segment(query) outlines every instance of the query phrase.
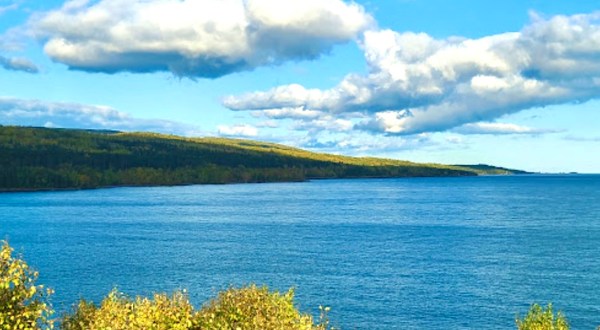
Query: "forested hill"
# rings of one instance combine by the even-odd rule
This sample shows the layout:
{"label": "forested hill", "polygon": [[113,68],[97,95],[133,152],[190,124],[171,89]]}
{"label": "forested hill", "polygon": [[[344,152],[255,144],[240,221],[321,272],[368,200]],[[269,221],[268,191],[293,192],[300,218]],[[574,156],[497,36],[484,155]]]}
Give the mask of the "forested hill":
{"label": "forested hill", "polygon": [[519,170],[506,168],[482,164],[477,165],[455,165],[455,166],[464,168],[468,168],[476,171],[478,175],[511,175],[516,174],[520,175],[527,174],[533,174],[530,172]]}
{"label": "forested hill", "polygon": [[417,163],[377,158],[358,158],[316,153],[275,144],[233,139],[213,138],[188,138],[148,133],[125,133],[113,131],[104,131],[0,126],[0,191],[51,189],[90,188],[116,186],[199,184],[208,183],[229,183],[299,181],[318,178],[414,177],[419,176],[468,176],[486,173],[480,168]]}

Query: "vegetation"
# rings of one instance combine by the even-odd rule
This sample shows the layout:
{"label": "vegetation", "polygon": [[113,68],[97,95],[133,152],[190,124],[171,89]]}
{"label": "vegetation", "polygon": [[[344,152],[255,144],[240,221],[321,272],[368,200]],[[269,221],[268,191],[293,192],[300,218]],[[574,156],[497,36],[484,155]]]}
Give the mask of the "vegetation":
{"label": "vegetation", "polygon": [[239,289],[233,288],[220,293],[216,299],[208,303],[198,314],[197,320],[199,328],[204,329],[272,329],[307,330],[313,329],[324,330],[328,328],[327,322],[315,326],[311,315],[301,313],[295,308],[293,300],[294,292],[291,288],[286,294],[272,293],[265,287],[260,288],[253,285],[248,287]]}
{"label": "vegetation", "polygon": [[[311,315],[299,312],[294,303],[294,293],[292,289],[285,293],[271,292],[268,288],[251,285],[243,288],[233,288],[219,293],[218,297],[208,302],[200,310],[195,310],[185,292],[177,292],[169,296],[165,294],[156,294],[151,298],[138,297],[132,299],[114,289],[98,306],[83,299],[74,307],[73,311],[64,315],[59,324],[59,329],[72,330],[145,330],[149,329],[200,330],[240,329],[273,330],[331,330],[326,314],[328,309],[323,307],[320,322],[315,324]],[[49,303],[50,291],[35,283],[38,275],[23,260],[12,255],[13,251],[6,242],[0,242],[2,246],[0,257],[0,330],[22,330],[53,329],[55,324],[51,318],[53,312]]]}
{"label": "vegetation", "polygon": [[478,164],[476,165],[454,165],[462,168],[466,168],[474,170],[478,175],[501,175],[522,174],[530,174],[532,173],[520,170],[511,169],[500,167],[493,166],[482,164]]}
{"label": "vegetation", "polygon": [[186,295],[178,291],[170,297],[164,294],[155,294],[153,299],[139,297],[132,299],[114,290],[97,306],[90,302],[83,300],[75,307],[73,313],[65,315],[61,323],[61,328],[68,330],[91,330],[116,329],[173,329],[177,330],[192,329],[198,329],[195,325],[195,313]]}
{"label": "vegetation", "polygon": [[291,181],[301,181],[319,178],[401,177],[436,176],[468,176],[494,172],[489,169],[433,164],[422,164],[388,159],[347,157],[337,155],[321,154],[275,144],[242,140],[215,138],[188,138],[148,133],[126,133],[111,131],[101,131],[0,126],[0,191],[51,189],[76,189],[114,186],[204,184]]}
{"label": "vegetation", "polygon": [[220,293],[216,299],[209,301],[201,310],[195,311],[184,292],[177,292],[170,296],[163,294],[155,294],[152,299],[140,297],[132,299],[116,291],[112,291],[98,306],[84,300],[80,301],[71,314],[66,314],[60,324],[61,328],[67,330],[80,330],[127,329],[135,330],[156,329],[192,330],[199,329],[257,329],[273,330],[277,329],[302,330],[325,330],[330,329],[326,321],[315,326],[311,315],[300,313],[295,306],[293,300],[293,289],[284,294],[276,292],[271,292],[265,287],[260,288],[254,285],[241,288],[232,288]]}
{"label": "vegetation", "polygon": [[569,330],[570,327],[566,318],[560,311],[555,315],[552,309],[552,305],[550,304],[544,309],[538,304],[531,305],[531,307],[526,316],[522,319],[517,317],[516,322],[518,330]]}
{"label": "vegetation", "polygon": [[52,311],[48,299],[52,292],[40,285],[36,285],[38,273],[30,269],[28,265],[21,259],[13,256],[13,251],[6,242],[1,242],[0,255],[0,329],[6,330],[19,329],[49,329],[53,327],[53,323],[51,319]]}
{"label": "vegetation", "polygon": [[[320,307],[321,313],[319,322],[315,323],[311,315],[300,312],[294,304],[294,292],[291,288],[287,293],[272,292],[266,287],[251,285],[243,288],[233,288],[220,292],[216,298],[208,302],[198,310],[194,309],[185,291],[175,293],[170,296],[163,294],[156,294],[151,298],[139,297],[132,299],[114,289],[98,306],[83,299],[74,307],[72,312],[65,314],[60,321],[58,328],[68,330],[99,330],[103,329],[124,330],[166,329],[183,330],[251,329],[272,330],[327,330],[331,329],[327,315],[329,307]],[[54,328],[53,311],[48,300],[53,291],[36,284],[38,273],[34,271],[20,258],[14,257],[12,248],[4,241],[0,241],[0,330],[45,330]],[[545,309],[534,303],[524,318],[516,318],[517,330],[569,330],[569,325],[564,315],[559,311],[555,316],[550,303]]]}

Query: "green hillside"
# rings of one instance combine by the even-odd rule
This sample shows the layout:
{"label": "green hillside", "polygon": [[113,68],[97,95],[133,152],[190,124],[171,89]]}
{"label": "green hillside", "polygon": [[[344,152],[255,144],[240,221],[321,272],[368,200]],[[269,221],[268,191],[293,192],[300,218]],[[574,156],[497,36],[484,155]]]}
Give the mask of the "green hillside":
{"label": "green hillside", "polygon": [[533,174],[530,172],[519,170],[493,166],[484,164],[479,164],[475,165],[454,165],[463,168],[468,168],[473,170],[479,175],[507,175],[520,174],[518,175],[525,174]]}
{"label": "green hillside", "polygon": [[150,133],[127,133],[112,131],[104,131],[0,126],[0,191],[11,191],[47,189],[73,189],[118,186],[203,184],[298,181],[320,178],[414,177],[433,176],[469,176],[483,174],[484,170],[476,168],[435,164],[421,164],[396,160],[373,158],[360,158],[316,153],[275,144],[235,139],[211,138],[188,138]]}

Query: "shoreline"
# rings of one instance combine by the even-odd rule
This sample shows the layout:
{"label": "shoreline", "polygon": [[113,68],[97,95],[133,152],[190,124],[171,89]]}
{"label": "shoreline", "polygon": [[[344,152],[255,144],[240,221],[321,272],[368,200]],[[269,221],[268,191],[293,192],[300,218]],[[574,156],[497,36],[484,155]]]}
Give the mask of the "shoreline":
{"label": "shoreline", "polygon": [[141,188],[164,187],[175,187],[201,185],[219,186],[224,185],[266,184],[273,183],[298,183],[315,181],[334,180],[347,180],[370,179],[404,179],[427,178],[462,178],[485,177],[501,177],[524,176],[564,176],[587,175],[585,174],[567,174],[537,173],[519,174],[510,173],[506,174],[485,174],[463,175],[429,176],[370,176],[348,177],[314,177],[303,180],[292,180],[249,182],[236,182],[214,183],[192,183],[170,184],[130,184],[90,187],[77,187],[59,188],[55,187],[43,188],[0,188],[0,194],[21,193],[50,192],[80,191],[89,190],[124,188]]}

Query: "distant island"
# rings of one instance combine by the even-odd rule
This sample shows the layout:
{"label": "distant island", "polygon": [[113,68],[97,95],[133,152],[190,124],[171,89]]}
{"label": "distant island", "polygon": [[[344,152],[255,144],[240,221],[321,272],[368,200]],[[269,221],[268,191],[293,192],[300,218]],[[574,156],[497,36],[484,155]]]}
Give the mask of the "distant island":
{"label": "distant island", "polygon": [[365,157],[352,157],[312,152],[277,144],[237,139],[215,138],[191,138],[151,133],[131,133],[101,130],[59,129],[28,127],[0,126],[0,191],[22,191],[66,189],[84,189],[121,186],[146,186],[307,181],[312,179],[465,176],[511,174],[523,174],[527,172],[486,165],[451,165],[415,163],[406,161]]}

